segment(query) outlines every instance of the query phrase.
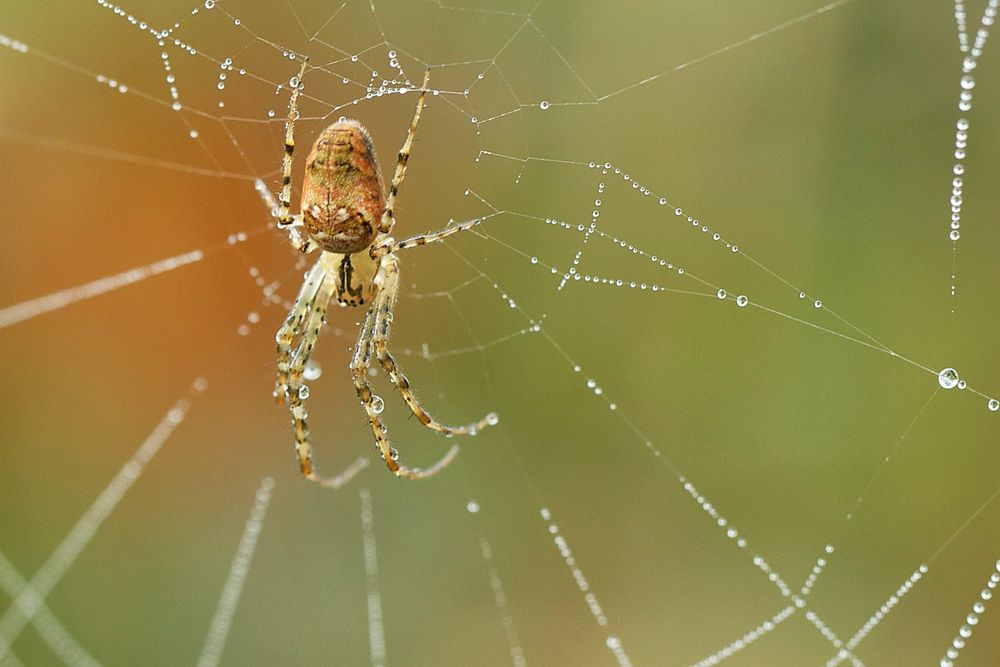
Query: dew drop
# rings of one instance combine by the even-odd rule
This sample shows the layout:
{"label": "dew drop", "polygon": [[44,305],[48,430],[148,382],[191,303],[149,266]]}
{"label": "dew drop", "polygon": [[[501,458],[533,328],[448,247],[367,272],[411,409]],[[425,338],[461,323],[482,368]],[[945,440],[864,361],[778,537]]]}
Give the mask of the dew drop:
{"label": "dew drop", "polygon": [[197,130],[193,129],[191,129],[189,133],[190,138],[194,139],[198,138],[199,134]]}
{"label": "dew drop", "polygon": [[823,304],[821,300],[815,300],[813,306],[814,304],[814,308],[819,309],[823,308]]}
{"label": "dew drop", "polygon": [[469,513],[478,513],[480,507],[477,502],[473,500],[468,502],[466,508]]}
{"label": "dew drop", "polygon": [[949,367],[940,371],[938,375],[938,381],[940,386],[945,389],[951,389],[957,386],[959,379],[959,375],[955,369]]}
{"label": "dew drop", "polygon": [[384,400],[380,396],[374,395],[372,398],[372,409],[375,414],[381,414],[384,409]]}
{"label": "dew drop", "polygon": [[205,0],[204,5],[205,9],[211,10],[215,7],[216,1],[214,0]]}
{"label": "dew drop", "polygon": [[736,299],[736,305],[741,308],[746,307],[749,303],[749,298],[745,295],[739,295]]}
{"label": "dew drop", "polygon": [[960,239],[960,234],[959,230],[955,229],[953,229],[949,234],[949,238],[954,241],[956,241]]}
{"label": "dew drop", "polygon": [[720,288],[717,292],[716,297],[721,300],[726,299],[727,295],[727,293],[725,289]]}
{"label": "dew drop", "polygon": [[309,397],[310,393],[309,389],[307,385],[301,385],[298,390],[298,396],[300,400],[305,400]]}
{"label": "dew drop", "polygon": [[544,111],[544,110],[548,110],[550,107],[550,103],[546,100],[544,100],[539,103],[539,108]]}
{"label": "dew drop", "polygon": [[987,403],[988,410],[992,412],[997,412],[1000,408],[1000,400],[994,398],[990,398]]}
{"label": "dew drop", "polygon": [[304,367],[303,374],[304,379],[311,381],[320,378],[322,374],[322,369],[320,363],[314,360],[309,360]]}

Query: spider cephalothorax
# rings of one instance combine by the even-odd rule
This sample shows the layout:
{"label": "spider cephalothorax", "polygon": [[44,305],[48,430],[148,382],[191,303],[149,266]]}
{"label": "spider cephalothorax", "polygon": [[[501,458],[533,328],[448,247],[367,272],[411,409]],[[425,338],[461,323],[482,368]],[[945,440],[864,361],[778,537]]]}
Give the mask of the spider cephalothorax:
{"label": "spider cephalothorax", "polygon": [[286,134],[278,212],[278,227],[289,228],[293,245],[305,254],[319,248],[320,256],[309,271],[286,320],[277,333],[277,374],[275,395],[279,403],[287,403],[292,416],[297,453],[302,473],[311,480],[337,488],[361,467],[357,465],[332,480],[319,477],[313,466],[304,400],[309,396],[303,373],[322,328],[329,302],[335,298],[343,306],[369,305],[362,322],[351,365],[354,386],[376,439],[376,448],[391,471],[397,475],[415,479],[436,474],[458,454],[458,445],[453,445],[443,458],[426,470],[399,465],[397,452],[390,445],[380,417],[384,402],[373,393],[367,375],[374,355],[412,412],[424,426],[444,434],[473,434],[498,420],[493,413],[473,424],[455,427],[442,424],[429,415],[413,394],[408,380],[388,350],[388,338],[400,282],[396,251],[437,241],[478,224],[478,219],[397,241],[389,235],[395,222],[393,215],[395,197],[406,170],[410,149],[424,104],[430,70],[426,73],[413,119],[401,150],[387,196],[369,132],[356,120],[341,119],[326,128],[316,140],[308,156],[302,189],[301,214],[290,215],[292,159],[294,151],[294,122],[298,115],[297,102],[306,65],[304,61],[298,77],[293,79]]}

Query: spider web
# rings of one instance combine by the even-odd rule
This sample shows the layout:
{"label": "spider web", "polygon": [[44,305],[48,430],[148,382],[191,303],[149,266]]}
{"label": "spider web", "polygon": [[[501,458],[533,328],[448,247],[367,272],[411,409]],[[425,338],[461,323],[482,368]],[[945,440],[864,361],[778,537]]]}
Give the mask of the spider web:
{"label": "spider web", "polygon": [[[998,3],[877,3],[867,0],[695,3],[423,2],[207,2],[133,6],[81,1],[62,12],[21,2],[0,9],[0,122],[7,215],[0,273],[5,368],[0,539],[0,664],[737,664],[988,664],[1000,650],[1000,624],[989,604],[1000,578],[998,457],[997,250],[997,66],[990,35]],[[466,441],[456,462],[434,480],[408,484],[392,478],[377,460],[337,493],[299,479],[286,410],[273,405],[273,336],[308,265],[270,221],[295,53],[310,56],[297,127],[296,187],[304,149],[324,125],[346,115],[367,124],[387,172],[417,102],[412,89],[430,65],[432,89],[396,209],[401,236],[478,218],[481,224],[440,244],[401,252],[403,293],[394,320],[393,349],[425,405],[444,422],[465,423],[494,410],[501,423]],[[346,372],[360,313],[334,309],[318,345],[309,401],[317,463],[329,475],[370,454],[372,440]],[[453,443],[422,428],[379,376],[389,434],[409,465],[429,465]]]}

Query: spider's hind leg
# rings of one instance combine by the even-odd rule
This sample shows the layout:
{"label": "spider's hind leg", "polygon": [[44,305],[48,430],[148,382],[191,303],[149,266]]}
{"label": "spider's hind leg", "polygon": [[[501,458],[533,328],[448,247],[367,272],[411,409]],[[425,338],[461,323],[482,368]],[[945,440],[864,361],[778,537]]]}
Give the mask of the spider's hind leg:
{"label": "spider's hind leg", "polygon": [[438,421],[430,415],[413,394],[408,378],[398,366],[388,348],[388,340],[393,314],[393,307],[398,293],[399,279],[398,263],[394,255],[388,254],[382,259],[383,283],[374,306],[375,313],[372,341],[377,358],[413,414],[425,427],[447,435],[474,435],[488,426],[496,424],[498,420],[496,413],[490,413],[475,423],[459,426],[449,426]]}
{"label": "spider's hind leg", "polygon": [[374,304],[366,314],[359,336],[351,365],[352,375],[358,397],[366,413],[376,441],[376,448],[390,471],[398,476],[413,479],[421,479],[435,475],[446,466],[457,456],[459,449],[457,445],[453,445],[445,455],[431,467],[425,469],[404,467],[398,461],[398,452],[390,445],[386,429],[379,416],[382,409],[381,401],[373,393],[368,378],[373,347],[372,338],[375,317],[373,316]]}

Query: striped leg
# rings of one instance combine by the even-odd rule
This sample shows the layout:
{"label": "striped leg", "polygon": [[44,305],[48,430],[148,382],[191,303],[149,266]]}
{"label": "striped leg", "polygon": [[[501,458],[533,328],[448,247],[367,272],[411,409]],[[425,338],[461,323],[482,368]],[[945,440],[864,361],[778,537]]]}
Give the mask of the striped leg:
{"label": "striped leg", "polygon": [[302,79],[309,59],[304,57],[298,76],[294,79],[291,93],[285,137],[284,153],[282,161],[282,188],[279,196],[278,227],[283,228],[292,224],[293,220],[290,214],[291,180],[294,145],[294,123],[298,116],[297,103],[302,86]]}
{"label": "striped leg", "polygon": [[394,206],[396,195],[405,175],[406,168],[412,145],[425,100],[430,73],[429,68],[425,74],[413,119],[403,145],[398,154],[398,159],[391,183],[384,211],[379,224],[379,231],[386,234],[390,232],[394,225]]}
{"label": "striped leg", "polygon": [[378,259],[392,252],[432,243],[438,242],[456,233],[468,230],[480,224],[485,218],[474,219],[451,225],[443,229],[416,235],[402,239],[398,241],[390,236],[383,237],[374,244],[369,252],[372,259]]}
{"label": "striped leg", "polygon": [[[366,458],[360,458],[335,478],[323,478],[318,475],[312,460],[312,448],[309,439],[308,414],[305,406],[308,390],[303,381],[304,370],[319,337],[330,300],[336,288],[336,280],[326,272],[323,261],[317,261],[306,280],[288,317],[276,337],[278,345],[278,376],[275,393],[280,404],[287,401],[292,420],[295,436],[295,447],[301,470],[305,477],[326,487],[340,488],[369,463]],[[291,350],[297,336],[298,344]]]}
{"label": "striped leg", "polygon": [[444,434],[474,435],[484,428],[497,423],[498,419],[496,413],[490,413],[476,423],[462,426],[449,426],[441,423],[431,416],[412,393],[408,379],[396,363],[388,349],[388,338],[392,319],[393,309],[399,285],[399,271],[396,256],[389,254],[381,261],[384,268],[384,284],[375,302],[375,323],[373,329],[373,344],[376,356],[393,383],[397,387],[410,410],[425,427]]}
{"label": "striped leg", "polygon": [[416,235],[392,243],[392,250],[400,250],[440,241],[458,232],[469,230],[482,222],[482,217],[460,223],[454,224],[440,230]]}
{"label": "striped leg", "polygon": [[395,475],[412,479],[420,479],[432,476],[444,468],[457,456],[459,449],[457,445],[453,445],[443,457],[429,468],[424,469],[404,467],[398,463],[399,454],[390,444],[385,427],[379,416],[384,404],[372,392],[368,377],[373,346],[372,340],[375,304],[373,304],[366,315],[356,347],[351,366],[353,379],[358,397],[366,413],[376,441],[376,448],[390,471]]}
{"label": "striped leg", "polygon": [[292,364],[294,360],[293,347],[294,338],[302,333],[304,324],[314,307],[327,275],[322,261],[317,261],[309,272],[297,297],[285,321],[276,333],[277,373],[274,396],[279,405],[284,404],[289,392],[289,380]]}

